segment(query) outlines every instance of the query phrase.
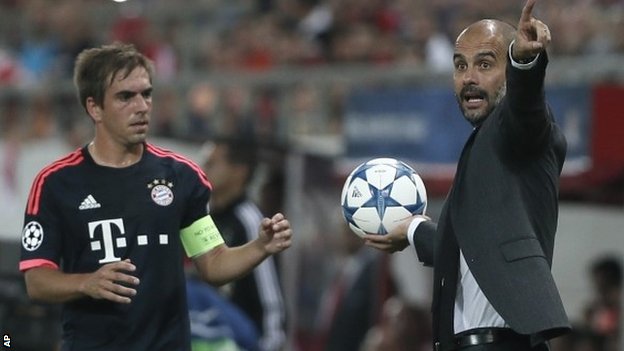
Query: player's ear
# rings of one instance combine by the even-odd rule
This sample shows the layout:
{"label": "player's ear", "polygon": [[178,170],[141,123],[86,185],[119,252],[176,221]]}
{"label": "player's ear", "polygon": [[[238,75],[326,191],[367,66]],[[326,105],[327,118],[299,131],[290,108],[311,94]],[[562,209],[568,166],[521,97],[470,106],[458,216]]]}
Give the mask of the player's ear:
{"label": "player's ear", "polygon": [[86,100],[86,109],[88,113],[93,120],[95,122],[99,122],[101,119],[102,110],[101,108],[96,102],[93,97],[88,97]]}

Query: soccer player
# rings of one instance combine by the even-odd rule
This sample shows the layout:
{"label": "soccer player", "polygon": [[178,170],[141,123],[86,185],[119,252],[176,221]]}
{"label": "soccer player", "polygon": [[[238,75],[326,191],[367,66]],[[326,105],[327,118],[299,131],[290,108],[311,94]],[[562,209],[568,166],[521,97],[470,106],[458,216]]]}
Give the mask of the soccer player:
{"label": "soccer player", "polygon": [[76,59],[74,78],[80,102],[94,123],[94,138],[90,143],[42,169],[34,180],[26,206],[20,267],[24,273],[28,294],[32,299],[63,304],[63,333],[61,350],[170,351],[190,351],[189,320],[186,298],[183,250],[191,258],[203,279],[218,286],[243,276],[268,257],[290,247],[292,234],[288,220],[280,213],[262,220],[257,238],[240,247],[230,248],[224,242],[208,211],[211,185],[201,169],[189,159],[146,142],[152,106],[153,64],[131,45],[115,44],[85,50]]}

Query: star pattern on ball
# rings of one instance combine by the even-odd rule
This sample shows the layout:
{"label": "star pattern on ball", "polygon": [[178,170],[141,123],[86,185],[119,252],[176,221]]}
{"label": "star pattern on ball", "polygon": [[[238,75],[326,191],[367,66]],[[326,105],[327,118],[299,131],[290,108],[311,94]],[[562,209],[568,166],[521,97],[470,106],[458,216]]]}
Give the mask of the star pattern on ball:
{"label": "star pattern on ball", "polygon": [[399,160],[384,158],[369,161],[355,168],[348,177],[343,188],[341,203],[344,217],[352,230],[358,235],[369,234],[376,234],[383,235],[389,232],[401,222],[415,214],[422,214],[426,209],[426,193],[421,179],[411,167]]}

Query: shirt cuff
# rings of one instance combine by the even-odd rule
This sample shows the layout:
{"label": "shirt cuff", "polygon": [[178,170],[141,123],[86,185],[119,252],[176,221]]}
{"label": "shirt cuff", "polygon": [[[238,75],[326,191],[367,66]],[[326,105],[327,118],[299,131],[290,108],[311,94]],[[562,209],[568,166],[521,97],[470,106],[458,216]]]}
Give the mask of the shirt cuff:
{"label": "shirt cuff", "polygon": [[528,70],[534,67],[537,63],[537,59],[539,58],[539,53],[532,61],[525,63],[521,63],[514,60],[512,56],[512,47],[515,42],[515,40],[513,40],[510,44],[508,49],[508,53],[512,66],[518,69],[524,70]]}
{"label": "shirt cuff", "polygon": [[418,218],[414,218],[408,227],[407,233],[407,237],[408,241],[411,246],[414,246],[414,235],[416,230],[420,223],[421,223],[427,220],[427,219],[420,217],[416,217]]}

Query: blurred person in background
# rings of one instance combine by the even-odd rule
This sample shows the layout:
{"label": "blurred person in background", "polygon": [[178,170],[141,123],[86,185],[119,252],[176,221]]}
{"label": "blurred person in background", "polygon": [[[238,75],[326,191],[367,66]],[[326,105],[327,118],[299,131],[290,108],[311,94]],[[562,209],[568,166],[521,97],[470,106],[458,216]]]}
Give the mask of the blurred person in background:
{"label": "blurred person in background", "polygon": [[379,322],[369,330],[363,343],[359,351],[427,351],[431,350],[431,325],[428,310],[407,302],[406,300],[397,295],[386,300],[382,308],[382,314]]}
{"label": "blurred person in background", "polygon": [[368,245],[390,252],[399,251],[410,245],[414,247],[420,261],[434,268],[434,289],[432,306],[434,350],[508,351],[549,350],[548,341],[569,331],[570,325],[551,271],[558,212],[558,184],[566,153],[566,141],[545,100],[544,81],[548,59],[546,50],[551,40],[548,26],[532,16],[536,0],[527,0],[516,28],[504,21],[485,19],[470,25],[457,36],[453,57],[454,69],[454,91],[462,113],[473,129],[460,157],[455,178],[437,223],[424,216],[415,216],[387,236],[367,235],[365,239]]}
{"label": "blurred person in background", "polygon": [[186,286],[191,335],[191,351],[259,351],[259,331],[249,317],[240,309],[219,292],[217,288],[203,281],[192,269],[187,269],[187,275]]}
{"label": "blurred person in background", "polygon": [[152,107],[153,64],[131,45],[113,44],[84,50],[76,59],[74,78],[80,103],[93,122],[94,136],[90,143],[43,168],[34,180],[26,206],[19,269],[23,272],[28,294],[32,300],[62,304],[63,333],[61,350],[190,351],[190,324],[186,297],[183,252],[192,260],[202,279],[219,286],[245,275],[267,258],[291,246],[291,226],[282,214],[259,220],[255,229],[259,231],[254,240],[233,249],[226,245],[208,210],[212,186],[199,166],[185,157],[146,142]]}
{"label": "blurred person in background", "polygon": [[346,223],[341,223],[336,245],[338,257],[333,274],[321,300],[316,321],[318,334],[313,339],[318,343],[316,348],[312,348],[307,350],[328,351],[359,350],[368,332],[380,319],[381,309],[385,302],[394,292],[394,288],[387,265],[386,257],[382,256],[376,251],[364,245],[362,241],[349,227]]}
{"label": "blurred person in background", "polygon": [[27,24],[22,29],[22,37],[19,43],[18,55],[20,66],[20,72],[19,81],[20,85],[34,87],[59,76],[58,56],[60,52],[58,36],[54,30],[53,19],[49,14],[51,6],[49,3],[41,1],[29,1],[24,2],[23,13]]}
{"label": "blurred person in background", "polygon": [[597,259],[591,264],[589,272],[594,294],[593,300],[586,307],[584,325],[588,331],[600,338],[605,345],[605,350],[610,351],[617,351],[620,339],[621,317],[622,275],[622,267],[621,262],[616,256],[605,256]]}
{"label": "blurred person in background", "polygon": [[[253,137],[244,138],[246,134],[235,137],[217,137],[204,145],[202,167],[214,186],[210,206],[211,215],[228,246],[236,247],[257,239],[256,229],[262,219],[262,213],[251,198],[250,187],[258,162],[258,145],[253,142]],[[273,258],[268,258],[245,277],[224,287],[221,291],[253,321],[260,334],[260,350],[267,351],[281,350],[284,346],[286,337],[285,326],[286,313],[276,263]]]}
{"label": "blurred person in background", "polygon": [[220,95],[219,90],[214,86],[207,82],[200,82],[191,86],[186,96],[188,107],[188,111],[185,120],[186,125],[185,135],[190,139],[196,141],[202,141],[217,134],[218,124],[217,117],[218,103]]}

